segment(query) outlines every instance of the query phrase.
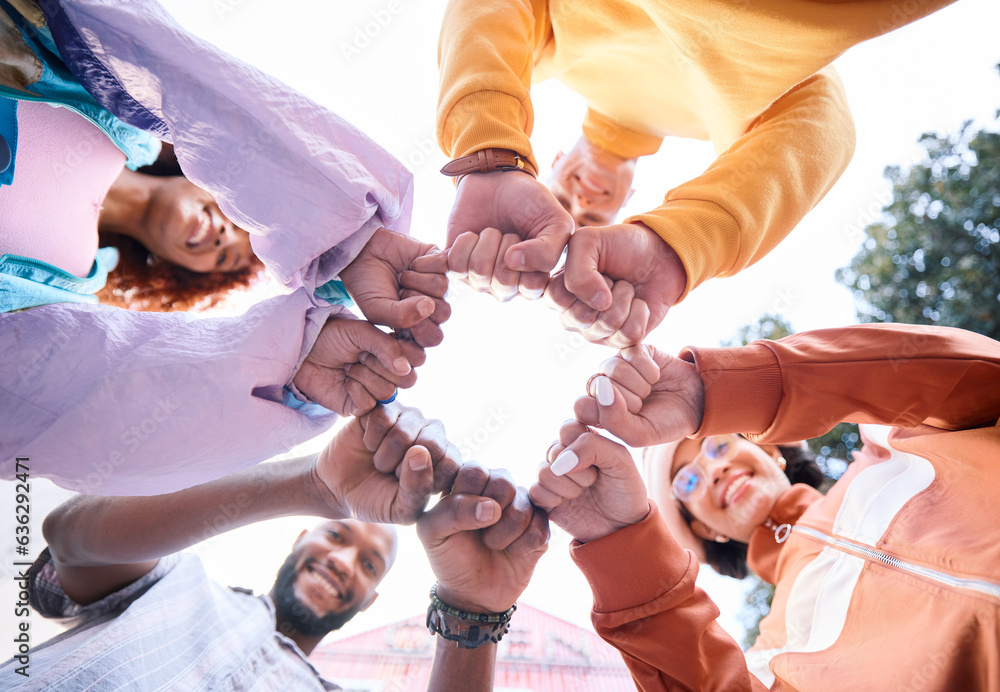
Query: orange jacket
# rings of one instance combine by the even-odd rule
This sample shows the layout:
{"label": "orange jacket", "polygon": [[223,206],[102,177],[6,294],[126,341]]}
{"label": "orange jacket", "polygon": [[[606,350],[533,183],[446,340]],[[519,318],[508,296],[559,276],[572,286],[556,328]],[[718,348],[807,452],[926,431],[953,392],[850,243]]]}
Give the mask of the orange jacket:
{"label": "orange jacket", "polygon": [[595,590],[593,620],[599,633],[621,650],[641,690],[685,689],[874,690],[1000,690],[1000,464],[1000,343],[962,330],[896,325],[867,325],[811,332],[736,349],[689,349],[683,356],[695,362],[706,386],[705,418],[698,435],[740,431],[761,442],[789,442],[819,435],[843,419],[861,423],[865,444],[842,479],[824,496],[806,486],[794,486],[781,497],[770,518],[795,525],[786,541],[778,545],[773,531],[760,526],[750,539],[749,565],[777,586],[770,615],[761,622],[761,635],[746,657],[714,621],[717,611],[706,594],[693,586],[698,564],[672,540],[658,514],[592,543],[574,546],[573,555]]}
{"label": "orange jacket", "polygon": [[532,83],[555,77],[585,98],[588,108],[583,134],[592,142],[620,156],[633,157],[655,153],[666,135],[710,140],[720,156],[702,175],[669,191],[658,208],[625,220],[647,224],[677,252],[689,276],[685,294],[710,277],[733,275],[768,254],[830,189],[850,161],[856,139],[841,80],[828,65],[849,47],[925,16],[954,0],[869,0],[847,3],[792,0],[719,1],[598,0],[585,2],[565,0],[450,0],[445,16],[439,47],[441,82],[437,121],[438,141],[446,155],[460,157],[490,146],[516,150],[538,170],[529,139],[534,117],[529,91]]}

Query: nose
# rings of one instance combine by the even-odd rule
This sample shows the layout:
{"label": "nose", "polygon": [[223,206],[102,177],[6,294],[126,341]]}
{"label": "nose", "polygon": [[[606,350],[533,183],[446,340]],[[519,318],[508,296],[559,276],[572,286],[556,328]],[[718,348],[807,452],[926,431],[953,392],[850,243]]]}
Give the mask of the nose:
{"label": "nose", "polygon": [[695,461],[706,479],[714,486],[724,479],[729,470],[729,464],[727,458],[714,459],[708,458],[705,454],[700,454]]}
{"label": "nose", "polygon": [[353,579],[355,570],[355,566],[358,560],[358,550],[352,546],[350,547],[342,547],[336,550],[331,550],[327,556],[327,563],[331,570],[335,571],[344,582],[347,587]]}
{"label": "nose", "polygon": [[215,241],[215,246],[219,248],[231,246],[237,242],[237,235],[233,227],[230,222],[226,221],[220,225],[217,237]]}
{"label": "nose", "polygon": [[580,189],[578,185],[574,185],[573,200],[576,206],[581,210],[586,210],[593,206],[593,200],[590,196]]}

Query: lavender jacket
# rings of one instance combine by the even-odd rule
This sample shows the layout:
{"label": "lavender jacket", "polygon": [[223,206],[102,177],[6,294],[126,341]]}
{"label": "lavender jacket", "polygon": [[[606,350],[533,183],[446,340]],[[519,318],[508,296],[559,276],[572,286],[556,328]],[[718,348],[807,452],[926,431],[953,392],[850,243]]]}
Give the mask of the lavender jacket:
{"label": "lavender jacket", "polygon": [[259,303],[240,317],[198,319],[185,314],[134,313],[100,305],[56,304],[0,315],[0,477],[13,479],[18,456],[34,477],[47,477],[65,488],[94,494],[141,495],[166,493],[212,480],[282,452],[330,427],[337,416],[318,406],[288,406],[288,386],[328,316],[339,309],[314,296],[315,289],[338,275],[380,226],[407,233],[412,205],[412,177],[402,164],[347,122],[283,84],[187,33],[153,0],[40,0],[39,4],[66,64],[100,103],[124,121],[172,143],[187,178],[212,192],[226,216],[251,233],[255,253],[293,292]]}

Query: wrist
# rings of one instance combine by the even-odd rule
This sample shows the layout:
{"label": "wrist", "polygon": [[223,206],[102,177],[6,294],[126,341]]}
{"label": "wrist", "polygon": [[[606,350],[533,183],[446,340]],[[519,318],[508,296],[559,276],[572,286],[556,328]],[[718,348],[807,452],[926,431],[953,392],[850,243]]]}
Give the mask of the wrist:
{"label": "wrist", "polygon": [[439,582],[436,587],[436,593],[438,598],[445,603],[455,608],[474,613],[493,612],[493,609],[485,605],[473,595],[462,593],[462,590],[450,588],[444,583]]}
{"label": "wrist", "polygon": [[497,148],[485,148],[468,155],[451,160],[440,171],[443,175],[460,178],[471,173],[484,173],[519,171],[527,173],[533,177],[537,177],[535,171],[528,158],[513,150]]}
{"label": "wrist", "polygon": [[510,619],[516,609],[516,604],[501,612],[484,612],[467,610],[442,600],[438,592],[440,586],[436,583],[431,589],[426,621],[427,627],[431,633],[456,644],[459,648],[476,649],[498,643],[509,630]]}
{"label": "wrist", "polygon": [[579,535],[573,534],[574,539],[583,544],[595,541],[610,535],[630,526],[640,523],[648,517],[650,510],[650,506],[647,499],[641,507],[636,506],[635,511],[629,513],[626,518],[619,520],[608,520],[603,526],[595,527],[591,527],[591,530],[579,532]]}
{"label": "wrist", "polygon": [[351,513],[343,499],[333,491],[323,477],[319,470],[322,457],[329,453],[329,447],[322,452],[313,456],[306,472],[302,475],[303,494],[308,500],[311,510],[310,514],[331,519],[338,519],[350,517]]}
{"label": "wrist", "polygon": [[658,273],[666,283],[662,292],[664,302],[668,305],[675,305],[684,294],[687,286],[687,272],[678,254],[668,242],[653,229],[640,221],[633,221],[629,223],[641,229],[649,244],[650,256],[655,258],[654,266],[658,268]]}

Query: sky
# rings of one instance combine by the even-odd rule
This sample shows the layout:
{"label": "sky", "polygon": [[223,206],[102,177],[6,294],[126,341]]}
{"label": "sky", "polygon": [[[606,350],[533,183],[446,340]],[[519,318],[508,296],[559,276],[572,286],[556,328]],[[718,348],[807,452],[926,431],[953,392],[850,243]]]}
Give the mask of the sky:
{"label": "sky", "polygon": [[[857,151],[848,169],[833,189],[774,252],[736,277],[710,281],[673,309],[647,342],[674,353],[686,345],[716,346],[765,312],[779,312],[799,331],[856,323],[853,295],[834,280],[835,269],[847,265],[862,245],[859,229],[874,219],[889,187],[881,174],[886,165],[920,162],[917,138],[926,131],[956,131],[967,118],[989,123],[1000,104],[1000,47],[994,34],[1000,22],[1000,4],[993,0],[964,0],[916,24],[854,48],[835,62],[845,83],[857,127]],[[434,140],[437,34],[445,4],[437,0],[361,0],[324,4],[315,0],[170,0],[164,3],[187,28],[281,79],[354,123],[406,164],[415,174],[414,236],[443,246],[445,224],[454,195],[450,181],[436,171],[447,161]],[[416,386],[400,395],[401,401],[443,421],[452,441],[470,458],[490,467],[508,467],[518,483],[527,486],[589,377],[613,352],[563,330],[556,314],[541,304],[518,299],[503,305],[454,281],[450,295],[453,311],[442,345],[430,351]],[[209,574],[221,582],[266,591],[297,533],[318,520],[288,517],[216,536],[194,550],[205,560]],[[345,636],[422,613],[433,577],[411,528],[402,528],[398,564],[383,583],[378,601],[336,636]],[[552,541],[521,600],[584,627],[589,627],[590,591],[568,556],[568,536],[553,527]],[[658,154],[640,161],[627,214],[657,206],[666,190],[699,174],[715,158],[709,143],[669,138]],[[532,141],[543,170],[560,149],[568,149],[577,138],[585,107],[581,98],[556,83],[542,83],[531,90],[537,116]],[[740,639],[744,630],[734,617],[742,602],[744,586],[704,569],[700,580],[722,609],[721,625]],[[0,535],[0,574],[11,574],[14,483],[0,482],[0,526],[12,528]],[[40,479],[33,483],[33,549],[41,549],[41,522],[46,512],[69,494]],[[6,613],[17,592],[6,577],[0,587],[0,604]],[[329,435],[291,453],[320,450]],[[0,641],[7,641],[8,621],[6,614],[0,624]]]}

